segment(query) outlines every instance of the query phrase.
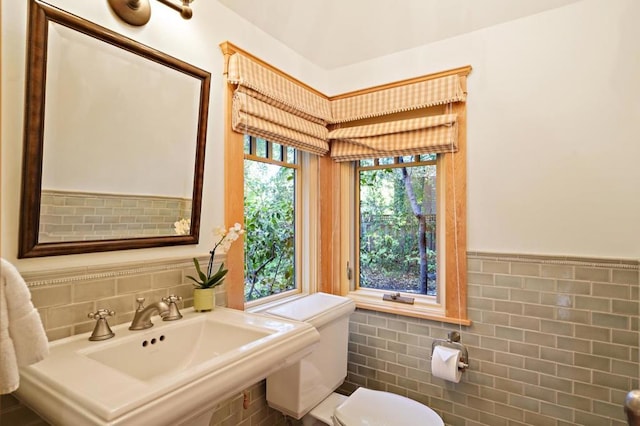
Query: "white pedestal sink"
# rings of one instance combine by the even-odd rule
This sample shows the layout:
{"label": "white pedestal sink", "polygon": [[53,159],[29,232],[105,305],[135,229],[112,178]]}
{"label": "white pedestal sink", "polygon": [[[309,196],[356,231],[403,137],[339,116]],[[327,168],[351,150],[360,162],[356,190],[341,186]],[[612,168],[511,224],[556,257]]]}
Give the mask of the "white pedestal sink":
{"label": "white pedestal sink", "polygon": [[224,308],[217,308],[210,313],[196,313],[189,309],[184,311],[182,320],[166,322],[157,317],[153,318],[154,326],[144,331],[129,331],[127,323],[114,327],[115,337],[106,341],[90,342],[88,333],[55,341],[50,344],[50,354],[45,360],[20,370],[21,381],[16,396],[53,425],[191,425],[197,419],[207,421],[207,415],[216,404],[264,378],[278,369],[296,362],[312,350],[313,345],[319,340],[319,333],[309,324]]}

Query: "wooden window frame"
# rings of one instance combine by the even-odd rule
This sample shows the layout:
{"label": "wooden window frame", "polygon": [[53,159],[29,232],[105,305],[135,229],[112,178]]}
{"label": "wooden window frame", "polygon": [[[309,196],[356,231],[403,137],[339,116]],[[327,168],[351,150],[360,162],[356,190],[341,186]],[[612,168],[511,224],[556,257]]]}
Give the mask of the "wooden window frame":
{"label": "wooden window frame", "polygon": [[[452,112],[458,115],[458,151],[454,154],[441,154],[441,174],[444,180],[445,258],[446,289],[444,297],[444,310],[442,315],[433,315],[405,306],[371,303],[351,293],[346,263],[354,257],[351,241],[352,220],[343,214],[353,199],[352,178],[350,163],[335,163],[329,156],[317,157],[317,210],[312,209],[306,213],[315,216],[313,223],[317,223],[317,242],[304,256],[317,258],[319,262],[312,275],[317,282],[311,283],[310,291],[321,291],[334,294],[348,295],[354,298],[358,307],[371,310],[465,325],[471,324],[467,317],[467,294],[466,183],[467,179],[466,158],[466,102],[459,102],[452,105]],[[225,148],[224,158],[225,162],[224,184],[225,188],[225,223],[244,223],[244,207],[243,192],[236,189],[244,187],[244,153],[243,134],[233,131],[231,123],[232,103],[234,86],[225,82],[225,114],[224,118]],[[460,76],[462,87],[466,94],[466,78],[471,70],[470,66],[463,67],[329,97],[232,44],[224,41],[220,46],[225,59],[224,72],[226,77],[229,57],[235,53],[241,53],[291,81],[330,100],[362,94],[456,74]],[[244,310],[244,287],[243,244],[235,244],[229,251],[226,262],[229,268],[227,283],[227,305],[232,308]]]}
{"label": "wooden window frame", "polygon": [[[334,269],[334,279],[339,282],[340,294],[348,295],[355,300],[357,307],[364,309],[469,326],[471,322],[467,316],[467,290],[466,187],[467,175],[466,158],[467,154],[466,109],[466,102],[458,102],[451,105],[451,113],[457,114],[458,130],[458,152],[438,154],[438,171],[439,189],[443,192],[438,212],[441,220],[444,219],[444,237],[438,241],[444,242],[444,260],[438,264],[445,269],[443,292],[440,309],[431,309],[423,304],[413,305],[382,301],[378,292],[352,290],[354,276],[345,272],[354,264],[355,257],[354,212],[352,205],[355,195],[355,173],[353,163],[346,163],[337,165],[340,169],[334,188],[339,188],[338,207],[341,216],[339,236],[340,256],[338,263],[341,267]],[[387,84],[339,95],[330,99],[353,96],[413,83],[423,80],[439,78],[447,75],[458,74],[464,92],[467,92],[466,79],[472,68],[469,66]],[[410,111],[401,114],[409,118],[413,118],[418,111]],[[375,123],[377,118],[367,119],[367,124]],[[430,114],[428,110],[419,112]],[[436,111],[439,107],[430,107]]]}
{"label": "wooden window frame", "polygon": [[[464,208],[464,199],[457,205],[458,211],[454,214],[447,213],[457,195],[455,186],[447,183],[452,177],[446,175],[445,171],[460,171],[448,166],[446,158],[452,154],[438,154],[436,162],[437,171],[438,225],[438,268],[445,273],[439,273],[437,297],[406,293],[405,295],[416,298],[414,305],[409,305],[381,300],[383,294],[392,292],[358,287],[358,276],[359,248],[357,240],[359,229],[358,225],[357,206],[359,202],[357,186],[358,168],[354,162],[350,167],[344,167],[341,188],[349,188],[343,196],[342,204],[349,203],[349,207],[343,210],[343,222],[352,224],[344,227],[343,234],[349,235],[343,245],[343,253],[348,253],[346,261],[343,257],[343,264],[348,262],[353,273],[342,280],[342,294],[346,294],[355,300],[358,307],[364,309],[469,326],[470,322],[466,317],[466,246],[462,254],[460,245],[463,244],[464,230],[457,228],[462,220],[459,209]],[[424,164],[424,162],[409,163],[411,166]],[[457,224],[453,222],[455,216],[459,220]],[[380,168],[386,168],[383,164]]]}
{"label": "wooden window frame", "polygon": [[[302,165],[304,154],[296,149],[296,156],[295,161],[281,160],[277,160],[273,158],[273,142],[265,140],[266,144],[266,158],[257,154],[257,138],[250,135],[250,152],[244,154],[243,165],[244,172],[244,161],[249,160],[277,166],[289,168],[295,170],[295,187],[294,191],[295,215],[295,257],[294,261],[295,265],[294,269],[295,275],[295,288],[275,294],[267,296],[254,300],[244,302],[245,308],[249,309],[262,304],[270,303],[282,298],[298,295],[302,289],[303,276],[302,247],[302,217],[304,212],[302,198],[303,198],[302,187],[303,176]],[[281,145],[283,159],[287,157],[287,147]],[[243,203],[243,221],[244,219],[244,201]],[[244,178],[243,180],[243,195],[244,193]],[[244,284],[243,286],[243,300],[244,298]]]}

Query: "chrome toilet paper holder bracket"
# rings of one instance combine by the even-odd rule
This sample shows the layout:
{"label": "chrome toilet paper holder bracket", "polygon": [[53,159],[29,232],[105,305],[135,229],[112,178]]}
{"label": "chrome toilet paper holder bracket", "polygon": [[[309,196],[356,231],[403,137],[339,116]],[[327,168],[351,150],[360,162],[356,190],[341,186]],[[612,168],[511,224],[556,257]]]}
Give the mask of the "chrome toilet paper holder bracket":
{"label": "chrome toilet paper holder bracket", "polygon": [[450,331],[447,336],[447,339],[435,339],[432,344],[431,356],[433,357],[434,349],[435,351],[436,346],[443,346],[454,349],[460,350],[460,358],[458,361],[458,369],[464,371],[469,367],[468,360],[468,351],[465,345],[460,342],[460,333],[456,331]]}

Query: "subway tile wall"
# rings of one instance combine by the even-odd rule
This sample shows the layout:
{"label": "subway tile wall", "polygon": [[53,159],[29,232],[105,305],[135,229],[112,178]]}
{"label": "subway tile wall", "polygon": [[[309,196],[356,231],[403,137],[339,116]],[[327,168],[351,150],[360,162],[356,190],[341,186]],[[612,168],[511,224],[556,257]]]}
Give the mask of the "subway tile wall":
{"label": "subway tile wall", "polygon": [[[182,297],[182,301],[178,302],[180,308],[193,306],[193,288],[186,276],[197,275],[191,259],[188,259],[171,259],[154,262],[117,264],[101,267],[88,267],[23,274],[24,279],[29,284],[33,304],[39,311],[45,330],[50,341],[73,335],[91,331],[95,324],[95,320],[87,318],[87,314],[102,308],[115,311],[115,315],[109,318],[109,324],[114,325],[130,322],[133,318],[137,304],[135,298],[144,297],[147,304],[172,294]],[[216,288],[216,304],[224,306],[226,302],[226,295],[224,285]],[[200,263],[207,262],[208,257],[200,257]]]}
{"label": "subway tile wall", "polygon": [[[626,426],[622,403],[627,392],[638,388],[639,302],[637,261],[613,261],[609,260],[468,253],[468,314],[473,323],[467,327],[357,309],[351,319],[348,377],[341,389],[347,393],[360,386],[397,393],[427,404],[439,413],[448,425],[465,426],[513,426],[528,425],[551,426],[583,425],[602,426]],[[470,367],[457,384],[431,376],[430,355],[432,340],[445,338],[450,330],[459,331],[469,352]]]}
{"label": "subway tile wall", "polygon": [[38,242],[73,241],[128,237],[144,237],[162,235],[174,235],[173,223],[180,219],[191,217],[191,199],[171,197],[145,196],[118,194],[71,192],[43,190],[41,201],[41,216]]}
{"label": "subway tile wall", "polygon": [[[353,314],[350,324],[350,346],[348,376],[340,391],[348,393],[360,385],[404,395],[429,405],[443,416],[447,425],[473,426],[568,425],[626,426],[621,404],[627,392],[638,387],[638,297],[638,261],[633,261],[469,253],[468,313],[473,324],[468,327],[360,310]],[[131,321],[135,307],[135,296],[141,296],[153,300],[172,294],[182,295],[184,308],[192,305],[191,288],[184,277],[194,273],[190,259],[171,259],[166,261],[81,268],[25,274],[50,340],[90,331],[94,323],[86,318],[88,312],[107,306],[117,312],[111,325]],[[218,404],[210,425],[273,426],[297,424],[266,406],[263,381],[248,387],[252,404],[245,411],[240,395]],[[458,385],[430,376],[430,352],[432,339],[445,337],[450,330],[461,331],[462,341],[469,349],[470,367]],[[0,425],[45,425],[44,421],[9,395],[0,397]],[[215,301],[224,306],[226,297],[222,287]]]}

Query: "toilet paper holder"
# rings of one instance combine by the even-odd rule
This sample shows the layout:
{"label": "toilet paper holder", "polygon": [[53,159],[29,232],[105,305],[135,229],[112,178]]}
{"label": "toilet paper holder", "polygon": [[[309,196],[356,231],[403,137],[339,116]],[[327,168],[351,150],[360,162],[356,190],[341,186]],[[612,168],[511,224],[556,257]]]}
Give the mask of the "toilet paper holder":
{"label": "toilet paper holder", "polygon": [[437,345],[438,346],[443,346],[448,347],[454,349],[460,350],[460,358],[458,361],[458,369],[464,371],[469,367],[468,360],[468,351],[465,345],[460,342],[460,333],[456,331],[450,331],[447,336],[447,339],[435,339],[432,344],[432,348],[431,355],[433,358],[433,353]]}

